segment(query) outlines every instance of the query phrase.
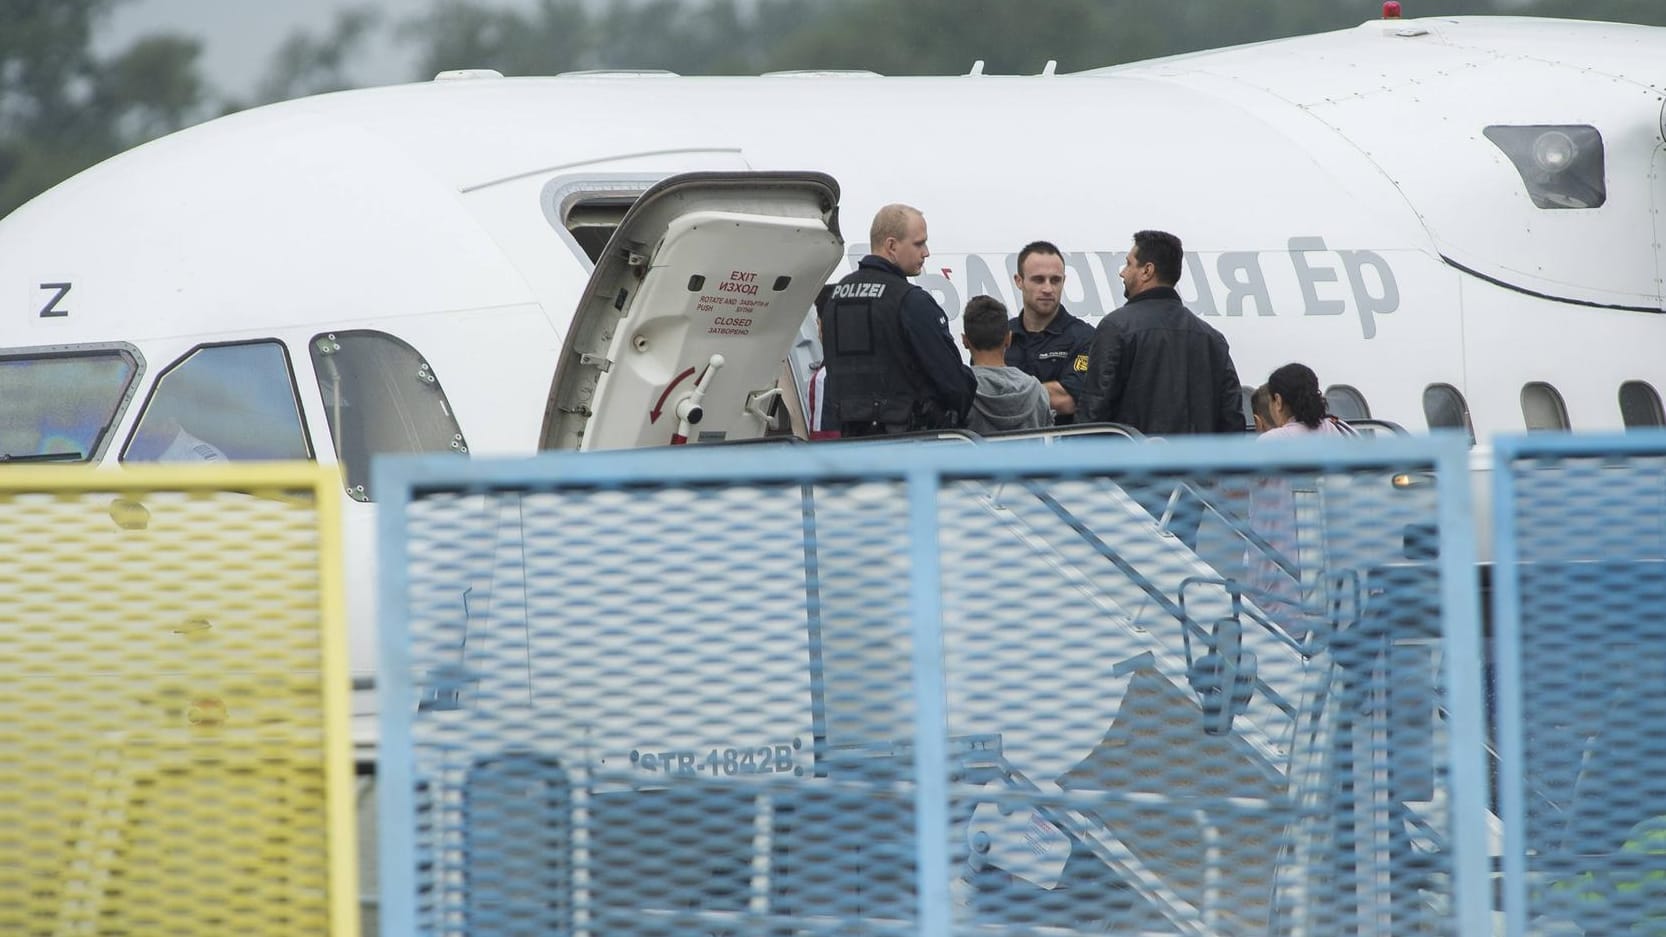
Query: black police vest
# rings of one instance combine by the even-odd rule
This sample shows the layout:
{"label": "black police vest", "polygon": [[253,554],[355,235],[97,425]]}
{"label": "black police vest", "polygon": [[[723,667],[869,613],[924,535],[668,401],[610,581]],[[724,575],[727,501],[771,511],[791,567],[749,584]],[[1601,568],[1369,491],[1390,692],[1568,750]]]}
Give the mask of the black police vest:
{"label": "black police vest", "polygon": [[861,268],[839,282],[830,294],[822,323],[828,411],[831,421],[849,433],[856,427],[869,424],[886,431],[937,428],[944,422],[932,414],[940,408],[933,403],[930,387],[909,348],[901,323],[902,302],[912,285],[900,276],[874,268]]}

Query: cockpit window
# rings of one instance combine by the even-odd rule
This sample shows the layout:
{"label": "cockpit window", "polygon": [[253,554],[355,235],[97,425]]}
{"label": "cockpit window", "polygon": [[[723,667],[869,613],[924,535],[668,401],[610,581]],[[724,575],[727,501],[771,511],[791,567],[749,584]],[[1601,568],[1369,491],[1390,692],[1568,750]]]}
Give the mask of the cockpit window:
{"label": "cockpit window", "polygon": [[466,443],[434,371],[416,350],[396,337],[375,331],[346,331],[315,336],[310,343],[310,353],[349,496],[361,501],[371,501],[370,457],[380,453],[468,452]]}
{"label": "cockpit window", "polygon": [[1590,125],[1537,125],[1519,126],[1493,125],[1484,129],[1485,135],[1508,156],[1520,175],[1534,205],[1542,210],[1598,208],[1606,202],[1604,145],[1600,132]]}
{"label": "cockpit window", "polygon": [[0,354],[0,462],[86,462],[98,457],[115,421],[129,397],[140,366],[137,353],[127,347],[104,347],[81,350],[21,350]]}
{"label": "cockpit window", "polygon": [[161,372],[121,456],[124,462],[174,462],[308,459],[311,453],[298,401],[296,386],[286,348],[276,340],[197,346]]}

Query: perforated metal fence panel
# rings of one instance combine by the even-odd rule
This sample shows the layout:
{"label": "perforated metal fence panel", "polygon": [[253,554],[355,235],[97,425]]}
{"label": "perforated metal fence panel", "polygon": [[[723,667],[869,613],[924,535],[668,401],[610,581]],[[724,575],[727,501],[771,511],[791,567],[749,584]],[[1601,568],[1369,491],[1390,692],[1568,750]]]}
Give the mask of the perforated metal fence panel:
{"label": "perforated metal fence panel", "polygon": [[1512,901],[1511,934],[1666,935],[1666,435],[1654,432],[1604,437],[1537,437],[1501,441],[1496,448],[1495,508],[1499,547],[1494,575],[1496,695],[1499,713],[1500,793],[1507,821],[1503,871]]}
{"label": "perforated metal fence panel", "polygon": [[1475,934],[1489,926],[1479,640],[1463,446],[1444,439],[1270,443],[1236,441],[826,445],[590,454],[510,462],[403,459],[381,463],[383,932],[387,935],[900,934]]}
{"label": "perforated metal fence panel", "polygon": [[11,935],[354,935],[357,931],[345,694],[347,683],[336,542],[336,486],[331,473],[309,466],[101,472],[62,468],[0,468],[0,582],[6,631],[0,656],[0,933]]}

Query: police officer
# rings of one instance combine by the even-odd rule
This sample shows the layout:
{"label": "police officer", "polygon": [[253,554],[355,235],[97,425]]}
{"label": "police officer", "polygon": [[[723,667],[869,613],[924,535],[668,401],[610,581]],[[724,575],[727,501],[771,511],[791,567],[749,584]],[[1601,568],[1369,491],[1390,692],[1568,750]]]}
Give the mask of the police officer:
{"label": "police officer", "polygon": [[928,293],[905,279],[919,274],[928,255],[926,221],[916,208],[891,203],[877,212],[870,231],[870,254],[859,262],[858,269],[834,286],[822,321],[829,421],[845,436],[866,436],[962,426],[976,392],[976,378],[961,357],[948,328],[946,313]]}
{"label": "police officer", "polygon": [[1066,271],[1060,248],[1049,242],[1040,240],[1029,243],[1019,252],[1014,279],[1022,300],[1021,312],[1011,320],[1012,342],[1006,353],[1006,363],[1036,377],[1047,391],[1056,426],[1074,423],[1095,331],[1091,325],[1067,311],[1061,303]]}

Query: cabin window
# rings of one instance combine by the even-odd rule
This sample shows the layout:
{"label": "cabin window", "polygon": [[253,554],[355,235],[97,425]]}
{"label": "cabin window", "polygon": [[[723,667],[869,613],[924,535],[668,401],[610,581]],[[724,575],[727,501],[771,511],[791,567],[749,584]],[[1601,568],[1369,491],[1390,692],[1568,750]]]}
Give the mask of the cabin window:
{"label": "cabin window", "polygon": [[122,454],[123,462],[171,462],[308,459],[311,455],[288,352],[280,341],[265,341],[197,346],[160,373]]}
{"label": "cabin window", "polygon": [[1551,385],[1541,382],[1531,382],[1523,386],[1521,393],[1521,403],[1526,429],[1530,431],[1560,431],[1569,429],[1569,421],[1565,405],[1560,395]]}
{"label": "cabin window", "polygon": [[1461,429],[1467,434],[1470,444],[1474,444],[1475,439],[1466,402],[1460,392],[1450,384],[1433,384],[1426,387],[1423,396],[1423,406],[1428,427],[1432,430]]}
{"label": "cabin window", "polygon": [[1328,411],[1331,415],[1344,420],[1370,419],[1370,411],[1363,394],[1351,386],[1337,384],[1325,389],[1324,395]]}
{"label": "cabin window", "polygon": [[51,352],[18,350],[0,354],[0,453],[0,462],[89,462],[98,457],[119,414],[133,393],[135,379],[141,370],[140,359],[132,348],[104,346],[70,350],[59,348]]}
{"label": "cabin window", "polygon": [[371,331],[342,331],[315,336],[308,346],[348,494],[359,501],[371,501],[370,462],[372,455],[388,453],[468,452],[466,443],[433,368],[412,346],[388,334]]}
{"label": "cabin window", "polygon": [[1627,381],[1620,386],[1619,399],[1623,423],[1628,428],[1644,428],[1666,426],[1666,414],[1663,410],[1660,396],[1650,384],[1642,381]]}
{"label": "cabin window", "polygon": [[1517,170],[1535,207],[1548,210],[1585,209],[1600,207],[1606,201],[1604,144],[1600,132],[1591,125],[1531,125],[1517,126],[1495,125],[1484,128],[1484,135],[1505,153]]}

